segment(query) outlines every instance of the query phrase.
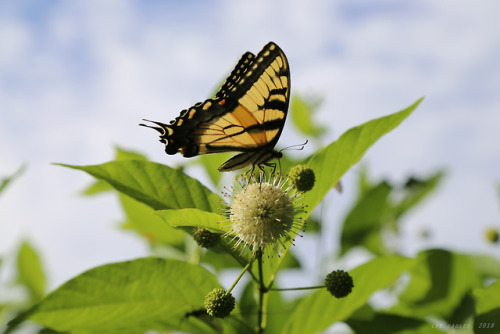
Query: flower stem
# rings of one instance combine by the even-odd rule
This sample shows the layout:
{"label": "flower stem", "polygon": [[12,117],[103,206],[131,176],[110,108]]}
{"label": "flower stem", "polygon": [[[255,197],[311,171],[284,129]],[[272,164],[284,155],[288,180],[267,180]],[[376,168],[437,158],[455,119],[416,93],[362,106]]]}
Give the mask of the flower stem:
{"label": "flower stem", "polygon": [[[233,252],[234,248],[228,244],[226,243],[220,243],[221,247],[226,250],[226,252],[230,254],[236,261],[240,263],[240,265],[243,265],[245,263],[242,261],[242,257],[239,257]],[[252,279],[256,282],[258,282],[258,279],[257,279],[252,271],[249,271],[249,273],[252,277]],[[250,263],[253,263],[255,260],[256,259],[252,259]]]}
{"label": "flower stem", "polygon": [[305,290],[318,289],[325,288],[325,285],[321,285],[319,286],[304,287],[290,288],[270,288],[267,290],[274,291],[290,291]]}
{"label": "flower stem", "polygon": [[265,313],[263,308],[268,306],[264,304],[264,295],[268,290],[264,283],[263,271],[262,260],[262,252],[263,251],[259,250],[256,255],[258,260],[259,282],[259,295],[258,318],[258,333],[263,333],[266,326],[267,319],[264,318]]}
{"label": "flower stem", "polygon": [[239,281],[243,275],[248,269],[250,266],[254,261],[254,259],[252,259],[243,269],[240,273],[238,277],[237,277],[235,281],[232,285],[227,291],[227,293],[230,293]]}

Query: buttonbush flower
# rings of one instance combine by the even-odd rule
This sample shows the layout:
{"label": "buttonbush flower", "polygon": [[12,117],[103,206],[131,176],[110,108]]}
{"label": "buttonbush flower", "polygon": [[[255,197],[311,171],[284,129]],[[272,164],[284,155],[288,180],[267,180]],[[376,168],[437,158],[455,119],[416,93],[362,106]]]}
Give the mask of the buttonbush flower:
{"label": "buttonbush flower", "polygon": [[345,297],[351,293],[353,286],[354,288],[353,280],[349,273],[342,270],[336,270],[338,271],[333,271],[327,275],[325,281],[325,285],[327,289],[331,294],[337,298],[341,298]]}
{"label": "buttonbush flower", "polygon": [[492,228],[491,228],[486,231],[486,239],[491,243],[497,243],[499,240],[499,233],[496,229]]}
{"label": "buttonbush flower", "polygon": [[205,307],[208,314],[216,318],[223,318],[229,315],[235,307],[235,299],[232,294],[221,288],[216,288],[206,295],[205,300]]}
{"label": "buttonbush flower", "polygon": [[194,230],[193,235],[194,240],[196,241],[198,245],[204,248],[209,248],[213,247],[218,244],[218,243],[220,239],[220,235],[215,233],[213,233],[208,230],[207,229],[198,227]]}
{"label": "buttonbush flower", "polygon": [[301,192],[306,192],[312,189],[314,185],[315,181],[315,175],[312,169],[305,165],[298,165],[293,167],[290,171],[289,176],[292,183],[297,190]]}
{"label": "buttonbush flower", "polygon": [[[296,215],[303,212],[304,207],[298,203],[303,196],[292,192],[292,188],[286,184],[288,180],[282,178],[278,175],[266,177],[262,173],[257,181],[254,177],[246,178],[240,184],[243,188],[236,195],[233,187],[233,199],[227,212],[230,230],[228,234],[238,239],[235,248],[244,243],[254,254],[270,247],[276,249],[280,246],[284,248],[287,241],[293,241],[303,224],[301,219]],[[230,197],[229,192],[223,195]]]}

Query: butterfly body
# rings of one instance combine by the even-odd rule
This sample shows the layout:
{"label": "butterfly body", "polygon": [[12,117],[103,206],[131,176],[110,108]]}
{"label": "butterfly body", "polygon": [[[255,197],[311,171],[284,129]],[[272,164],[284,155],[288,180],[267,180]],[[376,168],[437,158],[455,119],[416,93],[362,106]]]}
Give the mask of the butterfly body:
{"label": "butterfly body", "polygon": [[234,69],[214,98],[199,103],[181,112],[179,116],[168,124],[152,121],[156,126],[142,125],[150,127],[160,132],[160,140],[165,146],[166,153],[170,155],[180,153],[185,157],[192,157],[203,154],[226,152],[241,152],[218,167],[220,171],[230,171],[250,166],[261,166],[272,160],[281,158],[282,154],[274,149],[283,129],[288,109],[290,90],[290,77],[288,61],[282,50],[274,43],[270,41],[256,57],[248,52],[243,55]]}

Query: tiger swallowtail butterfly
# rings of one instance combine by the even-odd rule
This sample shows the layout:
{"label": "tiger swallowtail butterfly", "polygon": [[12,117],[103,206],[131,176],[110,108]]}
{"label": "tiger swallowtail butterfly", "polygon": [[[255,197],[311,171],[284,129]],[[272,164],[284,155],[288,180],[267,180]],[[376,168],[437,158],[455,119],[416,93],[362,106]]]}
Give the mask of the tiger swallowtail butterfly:
{"label": "tiger swallowtail butterfly", "polygon": [[185,157],[193,157],[198,155],[225,152],[241,152],[221,165],[218,169],[221,172],[236,170],[248,166],[261,168],[272,160],[281,158],[283,154],[274,149],[284,127],[288,109],[290,94],[290,74],[288,61],[283,51],[273,42],[269,42],[256,56],[248,51],[243,55],[214,98],[208,99],[182,111],[179,116],[169,123],[145,120],[155,125],[139,124],[157,130],[160,134],[160,140],[165,146],[166,153],[170,155],[180,153]]}

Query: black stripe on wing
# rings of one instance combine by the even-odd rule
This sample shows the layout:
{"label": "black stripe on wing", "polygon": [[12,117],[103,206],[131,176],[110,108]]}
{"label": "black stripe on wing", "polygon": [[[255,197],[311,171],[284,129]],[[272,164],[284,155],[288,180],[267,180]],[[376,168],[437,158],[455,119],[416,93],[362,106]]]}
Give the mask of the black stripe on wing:
{"label": "black stripe on wing", "polygon": [[220,89],[216,94],[216,98],[226,98],[229,91],[234,87],[237,82],[243,75],[248,69],[250,65],[255,57],[255,55],[247,51],[240,59],[235,67],[224,83]]}
{"label": "black stripe on wing", "polygon": [[264,132],[282,128],[282,120],[277,119],[277,120],[268,121],[262,124],[256,124],[249,127],[244,128],[240,126],[231,125],[223,129],[226,130],[231,127],[238,127],[243,128],[239,131],[231,134],[225,135],[215,139],[210,142],[205,144],[208,150],[213,151],[241,151],[243,152],[252,151],[256,152],[263,149],[267,147],[272,150],[274,146],[269,142],[259,146],[254,147],[250,147],[239,145],[214,145],[221,141],[225,141],[229,138],[234,138],[242,135],[246,133],[253,133]]}
{"label": "black stripe on wing", "polygon": [[[230,90],[226,92],[226,98],[229,98],[234,101],[238,100],[246,94],[249,89],[253,86],[266,70],[278,57],[282,58],[284,63],[283,67],[279,69],[278,76],[285,76],[289,78],[289,72],[288,63],[282,50],[273,42],[268,42],[252,61],[250,68],[244,69],[247,74],[243,83],[240,77],[234,86]],[[248,76],[249,70],[251,74]]]}
{"label": "black stripe on wing", "polygon": [[286,111],[288,106],[286,102],[279,100],[268,100],[264,102],[263,109],[268,109],[279,110],[283,112],[284,114]]}

